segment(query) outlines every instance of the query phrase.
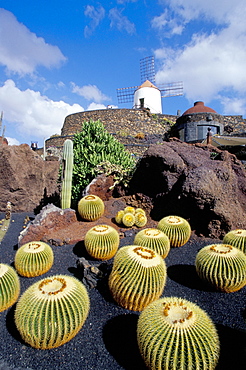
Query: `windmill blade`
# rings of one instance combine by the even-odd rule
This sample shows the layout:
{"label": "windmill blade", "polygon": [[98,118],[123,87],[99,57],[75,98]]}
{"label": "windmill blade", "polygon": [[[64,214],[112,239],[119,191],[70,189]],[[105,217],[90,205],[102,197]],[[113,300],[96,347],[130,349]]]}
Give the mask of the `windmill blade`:
{"label": "windmill blade", "polygon": [[161,97],[166,97],[179,96],[183,95],[183,82],[181,81],[178,82],[166,83],[165,84],[157,85],[158,88],[161,92]]}
{"label": "windmill blade", "polygon": [[148,57],[147,57],[140,59],[140,67],[141,83],[146,82],[144,81],[148,80],[153,83],[155,83],[155,71],[154,60],[154,56],[150,56]]}
{"label": "windmill blade", "polygon": [[124,103],[128,103],[133,102],[134,96],[134,94],[136,90],[140,86],[131,86],[133,87],[119,88],[117,90],[117,94],[118,102],[119,104]]}

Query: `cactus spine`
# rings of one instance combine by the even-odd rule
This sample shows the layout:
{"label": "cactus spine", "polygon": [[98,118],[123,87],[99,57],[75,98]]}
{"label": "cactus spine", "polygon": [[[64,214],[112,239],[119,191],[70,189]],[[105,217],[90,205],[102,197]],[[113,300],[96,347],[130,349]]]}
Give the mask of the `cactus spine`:
{"label": "cactus spine", "polygon": [[191,369],[211,370],[215,368],[218,361],[220,347],[218,335],[214,324],[205,311],[195,304],[184,299],[175,297],[166,297],[157,300],[148,305],[140,315],[137,328],[137,339],[140,352],[148,368],[153,370],[160,369],[176,370]]}
{"label": "cactus spine", "polygon": [[65,275],[55,275],[41,280],[30,286],[21,296],[17,304],[15,312],[15,323],[24,341],[33,347],[39,349],[48,349],[55,348],[62,345],[72,339],[79,331],[83,325],[88,315],[90,302],[88,294],[86,289],[82,283],[74,277]]}
{"label": "cactus spine", "polygon": [[52,267],[54,259],[53,251],[51,247],[47,244],[43,242],[37,241],[32,241],[34,242],[27,243],[21,246],[17,251],[15,257],[15,267],[18,273],[23,276],[28,277],[33,277],[41,275],[45,273]]}
{"label": "cactus spine", "polygon": [[116,229],[108,225],[97,225],[92,228],[86,233],[84,241],[85,247],[89,255],[97,259],[103,260],[107,260],[113,257],[117,251],[119,244],[119,235]]}
{"label": "cactus spine", "polygon": [[20,283],[19,278],[15,270],[10,266],[6,264],[0,263],[0,312],[1,312],[5,310],[14,304],[17,300],[20,293]]}
{"label": "cactus spine", "polygon": [[223,291],[228,293],[236,291],[240,289],[246,285],[246,255],[238,249],[230,245],[224,244],[215,244],[203,247],[197,254],[195,262],[196,270],[199,277],[206,282],[207,282],[218,290]]}
{"label": "cactus spine", "polygon": [[135,236],[134,241],[134,245],[140,245],[151,249],[158,253],[163,257],[161,258],[166,258],[170,250],[170,243],[169,239],[166,234],[165,235],[162,231],[155,228],[147,228],[138,232]]}
{"label": "cactus spine", "polygon": [[170,245],[173,247],[178,247],[182,246],[189,240],[191,233],[191,228],[187,220],[179,216],[168,216],[163,218],[158,222],[157,228],[163,231],[168,237],[170,241]]}
{"label": "cactus spine", "polygon": [[228,244],[233,246],[239,249],[245,253],[246,255],[246,230],[242,229],[237,229],[229,232],[224,236],[223,241],[224,244]]}
{"label": "cactus spine", "polygon": [[95,195],[87,195],[80,200],[78,204],[78,211],[81,217],[86,220],[89,221],[94,221],[98,219],[103,215],[105,206],[104,207],[104,203],[101,198]]}
{"label": "cactus spine", "polygon": [[63,177],[62,181],[61,200],[61,208],[63,209],[70,208],[71,204],[72,186],[73,163],[73,144],[72,140],[68,139],[64,141],[63,154]]}
{"label": "cactus spine", "polygon": [[124,308],[135,311],[140,311],[155,299],[159,298],[163,291],[166,280],[166,265],[162,257],[151,249],[140,246],[130,245],[119,249],[114,258],[112,271],[109,277],[109,288],[115,301]]}

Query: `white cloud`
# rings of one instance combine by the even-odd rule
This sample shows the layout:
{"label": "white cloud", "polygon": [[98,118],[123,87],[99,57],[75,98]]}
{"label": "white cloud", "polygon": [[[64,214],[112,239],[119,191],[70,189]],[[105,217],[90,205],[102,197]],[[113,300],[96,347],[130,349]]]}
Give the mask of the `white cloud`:
{"label": "white cloud", "polygon": [[[4,113],[5,120],[15,124],[16,130],[24,136],[32,135],[36,137],[44,138],[56,133],[60,133],[65,117],[70,114],[85,110],[80,105],[76,104],[70,105],[62,101],[53,101],[37,92],[29,89],[22,91],[17,88],[13,80],[8,79],[0,89],[0,103],[1,109]],[[6,125],[6,133],[8,129],[8,125]]]}
{"label": "white cloud", "polygon": [[6,67],[7,71],[17,73],[21,75],[32,74],[38,66],[43,66],[47,68],[57,67],[66,60],[66,59],[58,47],[46,43],[42,37],[37,37],[35,33],[32,33],[26,26],[21,23],[19,23],[15,16],[10,12],[4,9],[0,9],[0,64]]}
{"label": "white cloud", "polygon": [[242,112],[246,112],[246,98],[236,98],[238,97],[231,98],[220,96],[220,101],[224,108],[224,114],[231,114],[233,111],[233,114],[240,115],[242,115]]}
{"label": "white cloud", "polygon": [[122,15],[122,11],[116,8],[112,8],[109,12],[109,16],[111,23],[110,22],[110,27],[115,27],[120,31],[126,31],[127,33],[132,35],[133,34],[136,32],[134,23],[130,22],[128,18],[127,17]]}
{"label": "white cloud", "polygon": [[91,20],[90,25],[85,27],[84,29],[84,33],[85,37],[89,37],[94,31],[98,26],[104,17],[105,15],[105,10],[101,5],[97,8],[91,5],[87,5],[84,13],[87,17],[91,18]]}
{"label": "white cloud", "polygon": [[219,99],[223,105],[223,96],[234,93],[237,97],[226,107],[230,105],[231,113],[239,114],[238,110],[242,108],[241,114],[246,114],[245,104],[243,103],[246,90],[246,78],[245,69],[246,51],[245,47],[246,43],[246,24],[244,20],[246,17],[246,6],[242,7],[242,1],[236,0],[232,3],[228,1],[223,1],[219,0],[215,3],[210,0],[206,2],[198,1],[194,2],[190,0],[183,2],[179,0],[174,0],[169,4],[172,4],[172,9],[177,11],[176,16],[182,15],[186,23],[204,14],[207,18],[202,20],[205,22],[210,17],[210,21],[218,22],[212,26],[208,24],[208,30],[206,34],[198,31],[191,36],[190,42],[181,47],[172,48],[164,47],[155,51],[155,56],[162,61],[163,65],[158,72],[156,78],[158,83],[177,81],[183,81],[185,95],[190,100],[203,100],[208,102],[214,99]]}
{"label": "white cloud", "polygon": [[118,108],[118,107],[114,105],[110,105],[106,106],[104,104],[100,104],[93,102],[91,103],[90,103],[87,109],[88,110],[93,110],[108,109],[113,109]]}
{"label": "white cloud", "polygon": [[72,87],[72,92],[77,94],[83,97],[87,100],[93,100],[97,103],[101,103],[101,102],[106,100],[110,100],[110,98],[105,95],[100,91],[96,85],[85,85],[81,87],[80,87],[76,85],[73,82],[71,83]]}
{"label": "white cloud", "polygon": [[17,139],[9,137],[6,137],[6,138],[8,141],[8,145],[20,145],[20,143]]}

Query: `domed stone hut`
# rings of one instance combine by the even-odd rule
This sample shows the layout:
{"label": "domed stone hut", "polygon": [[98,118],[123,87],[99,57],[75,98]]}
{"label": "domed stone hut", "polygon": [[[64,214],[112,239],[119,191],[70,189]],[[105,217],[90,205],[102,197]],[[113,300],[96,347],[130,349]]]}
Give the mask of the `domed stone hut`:
{"label": "domed stone hut", "polygon": [[194,106],[188,109],[177,119],[175,127],[175,131],[177,135],[182,141],[189,142],[200,142],[205,139],[209,128],[210,128],[213,135],[218,134],[222,134],[224,130],[223,117],[213,109],[204,105],[204,102],[200,101],[194,102]]}

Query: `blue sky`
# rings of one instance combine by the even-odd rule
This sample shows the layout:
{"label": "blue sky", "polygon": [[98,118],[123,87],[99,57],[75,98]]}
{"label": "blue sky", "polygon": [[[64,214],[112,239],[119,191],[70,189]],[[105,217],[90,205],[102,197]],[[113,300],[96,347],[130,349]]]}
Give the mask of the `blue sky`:
{"label": "blue sky", "polygon": [[184,93],[182,97],[171,97],[163,99],[163,114],[176,114],[177,110],[186,111],[196,100],[201,100],[221,114],[246,116],[246,9],[245,0],[161,0],[157,1],[149,0],[80,1],[36,0],[9,1],[2,0],[0,6],[0,111],[3,111],[3,124],[6,128],[5,135],[11,144],[38,142],[41,148],[44,139],[53,134],[60,134],[65,117],[69,114],[81,111],[105,108],[109,105],[121,108],[132,108],[131,104],[118,104],[116,89],[140,84],[140,59],[153,55],[155,59],[156,82],[161,83],[183,81]]}

